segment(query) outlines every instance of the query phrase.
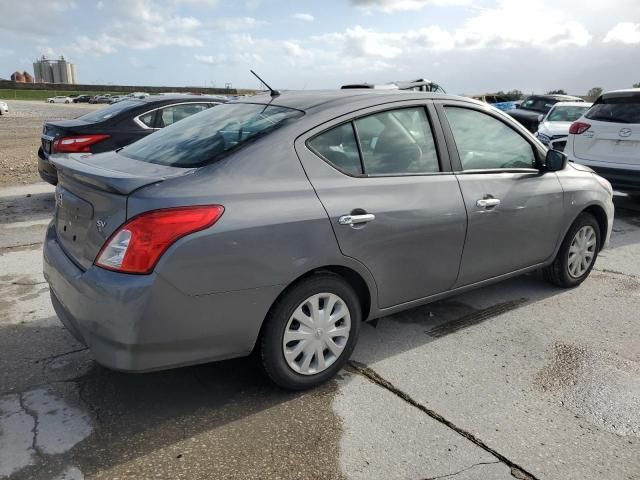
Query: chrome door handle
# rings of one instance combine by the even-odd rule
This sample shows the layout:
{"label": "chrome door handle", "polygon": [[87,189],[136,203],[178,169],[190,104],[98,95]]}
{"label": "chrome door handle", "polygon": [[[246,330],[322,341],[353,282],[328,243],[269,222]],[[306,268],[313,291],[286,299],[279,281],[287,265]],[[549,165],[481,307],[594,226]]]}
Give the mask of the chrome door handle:
{"label": "chrome door handle", "polygon": [[346,215],[340,216],[338,221],[340,225],[353,225],[365,223],[372,221],[376,218],[374,214],[362,214],[360,215]]}
{"label": "chrome door handle", "polygon": [[476,203],[477,207],[483,208],[487,208],[494,207],[500,204],[500,200],[495,198],[488,198],[484,199],[478,199]]}

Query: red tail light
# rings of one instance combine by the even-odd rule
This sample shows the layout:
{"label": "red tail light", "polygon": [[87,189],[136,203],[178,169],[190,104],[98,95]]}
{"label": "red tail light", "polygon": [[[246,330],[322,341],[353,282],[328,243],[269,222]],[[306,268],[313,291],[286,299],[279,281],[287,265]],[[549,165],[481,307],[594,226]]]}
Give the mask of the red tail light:
{"label": "red tail light", "polygon": [[113,233],[102,248],[95,260],[96,265],[103,268],[124,273],[147,274],[152,272],[157,262],[163,254],[171,245],[184,236],[203,230],[215,224],[224,212],[224,207],[220,205],[182,207],[150,211],[137,216],[126,222]]}
{"label": "red tail light", "polygon": [[588,130],[591,126],[591,125],[583,122],[577,121],[573,123],[572,123],[569,130],[569,133],[579,135],[583,133]]}
{"label": "red tail light", "polygon": [[97,134],[93,135],[83,135],[79,136],[63,137],[55,140],[53,144],[53,153],[77,153],[90,152],[90,147],[95,144],[109,138],[109,135],[101,134]]}

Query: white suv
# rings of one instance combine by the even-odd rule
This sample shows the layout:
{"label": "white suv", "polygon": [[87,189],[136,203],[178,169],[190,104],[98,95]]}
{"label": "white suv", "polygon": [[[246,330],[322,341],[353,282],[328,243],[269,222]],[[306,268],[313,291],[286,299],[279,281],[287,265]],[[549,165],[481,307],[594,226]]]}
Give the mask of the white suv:
{"label": "white suv", "polygon": [[603,177],[609,180],[615,189],[635,195],[640,195],[640,88],[612,91],[602,94],[585,114],[571,125],[565,151],[570,160],[590,167]]}

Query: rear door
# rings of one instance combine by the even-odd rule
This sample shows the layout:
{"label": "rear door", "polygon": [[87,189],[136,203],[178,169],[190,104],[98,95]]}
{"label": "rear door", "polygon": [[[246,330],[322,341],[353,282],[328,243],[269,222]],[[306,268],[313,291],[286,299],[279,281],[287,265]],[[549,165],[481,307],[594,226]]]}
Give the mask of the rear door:
{"label": "rear door", "polygon": [[536,167],[536,146],[526,135],[495,111],[460,102],[450,101],[437,106],[449,141],[450,153],[468,213],[468,228],[457,286],[468,285],[544,262],[553,254],[560,235],[563,212],[563,192],[556,174],[552,172],[541,172]]}
{"label": "rear door", "polygon": [[360,261],[372,272],[378,287],[379,308],[385,308],[445,291],[453,285],[457,276],[466,228],[466,213],[457,180],[452,173],[444,145],[444,139],[439,124],[430,120],[435,112],[431,105],[400,102],[391,106],[371,108],[329,122],[296,139],[296,149],[309,178],[328,214],[342,253]]}
{"label": "rear door", "polygon": [[590,125],[586,131],[578,135],[573,135],[573,152],[576,159],[611,163],[640,165],[640,92],[621,94],[610,97],[606,95],[599,99],[585,115],[582,121]]}

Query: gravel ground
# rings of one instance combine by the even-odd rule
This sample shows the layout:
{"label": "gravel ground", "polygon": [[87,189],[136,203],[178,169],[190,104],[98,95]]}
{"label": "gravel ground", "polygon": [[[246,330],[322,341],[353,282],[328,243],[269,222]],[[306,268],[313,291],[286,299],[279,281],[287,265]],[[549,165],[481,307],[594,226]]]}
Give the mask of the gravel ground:
{"label": "gravel ground", "polygon": [[40,142],[40,138],[43,122],[50,120],[75,118],[97,108],[103,107],[103,105],[75,104],[48,104],[43,102],[8,100],[9,114],[0,116],[0,185],[7,185],[33,183],[40,180],[37,170],[37,152]]}

